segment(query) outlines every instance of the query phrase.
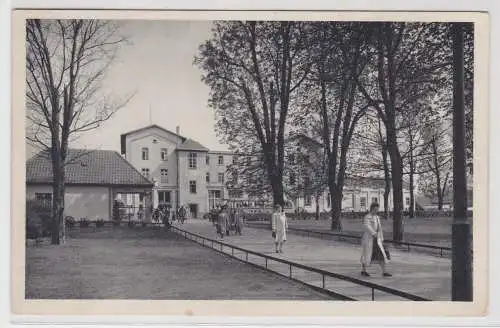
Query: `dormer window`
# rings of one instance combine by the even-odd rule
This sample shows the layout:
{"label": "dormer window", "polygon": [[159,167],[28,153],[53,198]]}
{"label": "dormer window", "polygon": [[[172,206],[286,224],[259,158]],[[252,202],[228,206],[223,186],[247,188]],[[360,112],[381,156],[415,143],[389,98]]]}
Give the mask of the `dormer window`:
{"label": "dormer window", "polygon": [[149,160],[149,149],[147,147],[143,147],[141,151],[142,153],[142,160]]}

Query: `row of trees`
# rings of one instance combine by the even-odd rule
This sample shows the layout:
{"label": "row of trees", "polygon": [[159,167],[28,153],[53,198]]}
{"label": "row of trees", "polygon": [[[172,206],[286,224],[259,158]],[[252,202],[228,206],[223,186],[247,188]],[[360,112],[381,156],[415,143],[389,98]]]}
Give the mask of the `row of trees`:
{"label": "row of trees", "polygon": [[[341,229],[340,219],[342,195],[346,176],[358,172],[380,172],[386,178],[386,201],[391,189],[393,193],[394,240],[402,240],[403,181],[408,180],[411,188],[415,188],[415,177],[429,176],[429,187],[443,194],[450,183],[450,175],[446,173],[451,162],[449,123],[451,110],[452,80],[450,23],[335,22],[225,22],[214,22],[211,38],[201,45],[194,62],[202,70],[202,79],[210,88],[209,106],[215,111],[219,136],[237,153],[255,156],[259,160],[247,162],[241,166],[243,175],[251,171],[253,177],[259,177],[261,191],[270,190],[275,203],[284,204],[284,178],[287,168],[285,157],[288,138],[297,133],[305,133],[323,145],[323,163],[316,163],[316,172],[325,167],[324,182],[330,192],[332,208],[332,229]],[[468,25],[466,36],[467,98],[469,142],[469,159],[472,159],[472,99],[473,27]]]}

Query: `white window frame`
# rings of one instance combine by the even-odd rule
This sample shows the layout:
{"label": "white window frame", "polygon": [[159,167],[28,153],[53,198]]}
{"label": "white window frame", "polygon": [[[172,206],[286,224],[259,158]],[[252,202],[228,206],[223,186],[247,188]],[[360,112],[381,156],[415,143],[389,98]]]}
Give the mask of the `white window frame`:
{"label": "white window frame", "polygon": [[223,166],[224,164],[224,157],[223,155],[219,155],[218,158],[218,164],[219,166]]}
{"label": "white window frame", "polygon": [[[224,173],[219,172],[217,176],[217,182],[220,184],[224,184],[224,182],[225,178]],[[222,176],[222,180],[221,178]]]}
{"label": "white window frame", "polygon": [[197,153],[195,152],[190,152],[188,155],[188,168],[191,169],[197,169]]}
{"label": "white window frame", "polygon": [[149,168],[142,168],[141,171],[143,175],[144,176],[148,178],[149,178],[150,174],[150,172]]}
{"label": "white window frame", "polygon": [[147,147],[142,147],[141,150],[141,156],[142,160],[149,160],[149,148]]}
{"label": "white window frame", "polygon": [[165,169],[160,169],[160,178],[162,183],[168,183],[168,169],[163,168]]}
{"label": "white window frame", "polygon": [[[197,187],[196,180],[190,180],[189,183],[189,190],[190,194],[197,194]],[[192,186],[194,186],[194,190],[193,192]]]}
{"label": "white window frame", "polygon": [[166,148],[161,148],[161,157],[162,161],[167,161],[168,159],[168,149]]}

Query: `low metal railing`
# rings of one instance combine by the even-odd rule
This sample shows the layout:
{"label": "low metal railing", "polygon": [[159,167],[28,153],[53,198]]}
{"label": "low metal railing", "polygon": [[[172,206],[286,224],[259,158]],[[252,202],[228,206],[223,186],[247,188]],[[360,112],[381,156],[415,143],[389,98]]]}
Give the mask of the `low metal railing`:
{"label": "low metal railing", "polygon": [[[325,278],[328,277],[348,282],[371,289],[371,300],[375,301],[375,291],[379,291],[388,294],[400,297],[404,299],[415,301],[430,301],[430,300],[419,296],[402,291],[344,275],[327,271],[268,255],[246,249],[225,243],[219,240],[216,240],[172,226],[172,230],[175,231],[186,238],[206,247],[208,247],[244,262],[259,267],[302,283],[317,290],[319,290],[342,300],[351,300],[355,301],[356,299],[333,291],[326,288]],[[308,283],[293,276],[293,268],[315,273],[321,275],[322,285],[318,286]],[[287,265],[289,270],[288,276],[269,268],[269,261],[280,263]],[[264,265],[257,264],[248,260],[248,255],[253,255],[258,257],[264,259]],[[239,251],[245,254],[245,258],[242,259],[234,255],[235,250]],[[230,253],[224,251],[224,248],[230,249]]]}

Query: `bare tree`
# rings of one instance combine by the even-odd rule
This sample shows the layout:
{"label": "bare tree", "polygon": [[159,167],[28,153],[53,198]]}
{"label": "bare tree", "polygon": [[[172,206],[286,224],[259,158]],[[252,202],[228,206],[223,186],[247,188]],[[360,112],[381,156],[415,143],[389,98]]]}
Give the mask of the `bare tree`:
{"label": "bare tree", "polygon": [[52,244],[60,244],[61,223],[63,223],[65,184],[65,165],[76,158],[68,158],[68,144],[79,134],[97,128],[130,100],[131,96],[120,99],[112,100],[101,93],[102,82],[108,69],[114,60],[118,49],[125,39],[118,35],[118,27],[114,22],[94,20],[46,20],[32,19],[26,21],[26,40],[27,44],[26,67],[27,135],[28,142],[45,152],[52,162],[53,185],[53,197],[52,208],[53,222],[51,232]]}

